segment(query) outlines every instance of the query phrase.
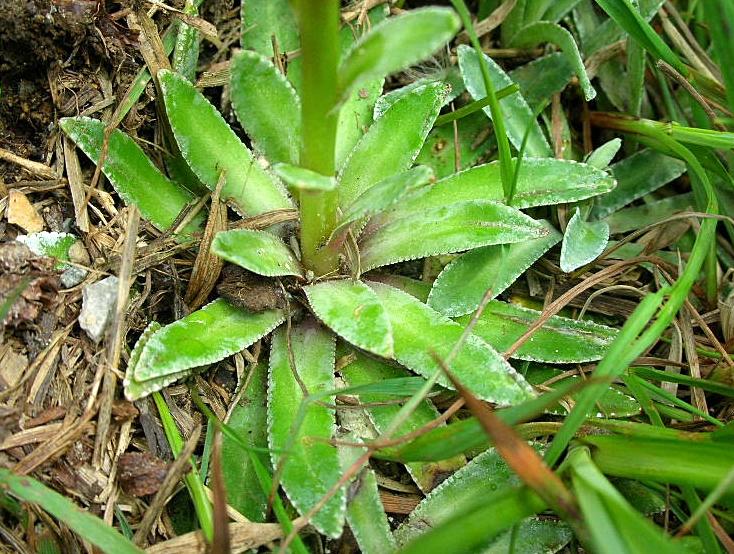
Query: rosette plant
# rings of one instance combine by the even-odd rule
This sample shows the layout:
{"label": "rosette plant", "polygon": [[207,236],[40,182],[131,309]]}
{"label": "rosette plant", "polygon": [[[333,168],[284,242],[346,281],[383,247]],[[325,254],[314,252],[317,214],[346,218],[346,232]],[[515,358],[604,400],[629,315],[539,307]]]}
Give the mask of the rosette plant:
{"label": "rosette plant", "polygon": [[[280,30],[267,29],[265,17],[253,32],[268,40],[248,37],[231,62],[230,99],[249,148],[206,97],[182,73],[163,69],[154,77],[175,144],[196,179],[213,193],[210,215],[185,211],[202,195],[200,188],[168,178],[125,133],[115,130],[105,142],[104,123],[84,117],[64,118],[62,128],[95,163],[106,150],[101,169],[124,201],[135,205],[153,226],[195,244],[241,270],[229,271],[243,286],[193,310],[182,319],[163,325],[152,321],[131,353],[124,384],[126,398],[136,400],[240,352],[263,338],[269,346],[268,362],[255,370],[267,387],[267,435],[274,468],[287,451],[279,482],[293,505],[302,515],[312,509],[338,479],[342,471],[337,449],[328,442],[334,435],[337,412],[327,403],[310,403],[300,421],[297,416],[304,397],[337,389],[337,381],[353,386],[416,375],[452,388],[440,370],[444,359],[455,376],[480,399],[500,405],[514,405],[534,397],[534,390],[501,354],[538,318],[539,312],[493,299],[483,311],[470,335],[461,335],[485,296],[495,298],[562,237],[538,207],[584,200],[611,191],[615,181],[599,166],[551,158],[551,150],[529,107],[517,91],[509,88],[500,106],[517,127],[506,131],[517,150],[532,155],[517,163],[512,187],[503,173],[514,161],[506,158],[438,177],[429,166],[414,164],[442,109],[465,87],[477,102],[512,83],[500,68],[464,45],[457,50],[460,71],[427,78],[382,95],[385,77],[422,61],[447,44],[460,28],[460,18],[449,8],[423,8],[390,18],[378,10],[370,30],[358,38],[339,26],[339,3],[335,0],[294,2],[297,27],[287,27],[292,14],[286,11],[274,18]],[[556,364],[600,359],[617,332],[601,325],[555,317],[512,357]],[[313,517],[313,525],[333,538],[342,532],[347,495],[342,487]],[[400,263],[448,254],[455,255],[433,283],[413,279]],[[277,35],[285,25],[296,42],[285,46],[300,52],[285,71],[271,59],[270,33]],[[417,463],[407,466],[419,487],[429,491],[437,482],[437,464]],[[222,212],[222,202],[244,219],[227,229],[211,232]],[[266,497],[246,515],[254,519],[265,517]],[[373,417],[377,430],[390,427],[387,411]],[[431,418],[435,411],[426,400],[421,405]],[[248,2],[254,11],[265,3]]]}

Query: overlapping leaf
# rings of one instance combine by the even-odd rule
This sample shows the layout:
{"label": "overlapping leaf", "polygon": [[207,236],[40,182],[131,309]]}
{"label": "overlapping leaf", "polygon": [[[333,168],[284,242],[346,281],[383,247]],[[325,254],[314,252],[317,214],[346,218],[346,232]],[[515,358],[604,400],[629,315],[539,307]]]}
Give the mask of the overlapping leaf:
{"label": "overlapping leaf", "polygon": [[386,19],[354,44],[341,63],[339,70],[339,87],[343,95],[352,88],[367,80],[384,77],[392,73],[408,67],[428,57],[451,38],[459,30],[460,20],[453,11],[445,8],[426,8],[413,10],[403,15]]}
{"label": "overlapping leaf", "polygon": [[[221,453],[222,475],[225,485],[228,503],[240,513],[252,521],[263,522],[267,519],[268,499],[259,482],[252,460],[232,438],[225,434],[222,438],[222,449]],[[259,364],[252,369],[252,377],[248,378],[247,388],[243,393],[236,406],[232,409],[227,422],[228,426],[251,447],[267,448],[267,365]]]}
{"label": "overlapping leaf", "polygon": [[[520,149],[526,129],[530,129],[525,152],[528,157],[552,157],[552,151],[538,123],[534,119],[533,112],[523,97],[518,92],[504,98],[499,102],[505,121],[508,137],[516,149]],[[484,84],[477,55],[473,49],[465,45],[460,45],[458,49],[459,62],[463,78],[468,91],[475,100],[483,99],[486,95]],[[489,70],[492,83],[496,90],[512,85],[512,81],[507,75],[492,59],[485,55]],[[483,111],[491,118],[490,108],[486,107]]]}
{"label": "overlapping leaf", "polygon": [[219,361],[242,350],[270,332],[285,319],[282,310],[269,310],[259,313],[254,313],[233,306],[222,299],[218,299],[178,321],[157,330],[153,328],[140,339],[131,356],[125,379],[125,393],[129,400],[135,400],[163,387],[180,377],[189,373],[195,368]]}
{"label": "overlapping leaf", "polygon": [[181,153],[198,178],[213,191],[223,171],[225,178],[225,183],[221,191],[221,198],[243,214],[254,215],[278,209],[291,208],[292,204],[276,180],[263,169],[210,102],[192,85],[182,77],[170,71],[162,70],[158,77],[162,88],[166,112]]}
{"label": "overlapping leaf", "polygon": [[590,101],[596,96],[596,92],[591,84],[575,41],[570,32],[559,25],[548,21],[538,21],[525,26],[511,39],[510,44],[517,47],[533,47],[543,42],[552,42],[560,47],[569,63],[574,69],[579,79],[586,101]]}
{"label": "overlapping leaf", "polygon": [[[183,187],[171,181],[161,173],[133,140],[121,131],[115,130],[110,135],[107,153],[102,171],[126,204],[137,206],[143,217],[160,230],[167,230],[181,213],[194,199],[194,195]],[[60,123],[63,130],[92,161],[97,163],[102,149],[105,125],[100,121],[85,117],[63,118]],[[202,227],[205,215],[200,214],[186,227],[185,232],[190,233]]]}
{"label": "overlapping leaf", "polygon": [[299,262],[291,250],[280,238],[265,231],[260,231],[245,229],[236,229],[236,230],[220,232],[215,237],[212,243],[212,251],[222,258],[257,274],[270,277],[291,275],[296,276],[302,276],[303,272]]}
{"label": "overlapping leaf", "polygon": [[609,225],[604,221],[588,222],[584,220],[578,208],[575,213],[569,221],[564,236],[561,250],[560,267],[565,272],[570,272],[594,260],[603,252],[607,245],[609,237]]}
{"label": "overlapping leaf", "polygon": [[370,187],[387,178],[407,170],[411,165],[418,154],[441,108],[445,90],[442,84],[432,83],[412,92],[394,104],[383,116],[373,123],[368,131],[357,144],[345,162],[339,173],[339,202],[344,209]]}
{"label": "overlapping leaf", "polygon": [[[406,370],[386,364],[380,361],[355,352],[353,360],[339,371],[348,385],[354,386],[403,378],[408,374]],[[413,462],[406,464],[406,468],[419,488],[426,493],[434,489],[444,476],[462,467],[466,462],[464,456],[458,455],[436,462]],[[388,403],[394,396],[376,393],[361,393],[360,400],[364,403],[377,404],[367,410],[370,420],[379,433],[387,431],[402,406]],[[437,409],[427,400],[420,404],[407,420],[398,427],[394,436],[405,435],[422,427],[435,419],[438,415]]]}
{"label": "overlapping leaf", "polygon": [[300,101],[296,92],[288,81],[271,62],[269,58],[252,51],[241,51],[234,56],[231,65],[231,99],[238,119],[257,147],[271,163],[282,162],[293,164],[298,163],[301,131]]}
{"label": "overlapping leaf", "polygon": [[402,261],[461,251],[493,244],[511,243],[540,238],[548,234],[548,230],[541,224],[517,210],[506,205],[493,202],[469,201],[417,212],[397,218],[388,217],[375,229],[367,228],[360,244],[361,267],[363,271]]}
{"label": "overlapping leaf", "polygon": [[[584,320],[574,320],[554,315],[512,356],[519,359],[552,363],[573,363],[597,360],[602,358],[618,333],[615,329]],[[542,314],[538,311],[508,303],[493,300],[487,306],[478,320],[473,332],[499,351],[506,351]],[[460,324],[467,324],[471,316],[467,315],[457,320]]]}
{"label": "overlapping leaf", "polygon": [[[451,519],[452,515],[471,509],[489,495],[503,488],[517,485],[519,480],[495,449],[489,449],[476,457],[464,467],[448,478],[424,499],[396,531],[396,538],[400,544],[405,544],[425,532],[426,528],[434,528]],[[516,548],[523,548],[517,552],[536,553],[554,552],[569,542],[572,536],[571,530],[564,524],[552,521],[544,523],[536,519],[528,519],[519,525],[515,539]],[[487,547],[480,551],[484,553],[507,552],[500,548],[509,538],[509,532],[506,537],[500,536]]]}
{"label": "overlapping leaf", "polygon": [[[513,207],[521,208],[575,202],[614,190],[616,181],[605,172],[588,165],[572,161],[548,158],[546,159],[524,159],[520,167],[516,189],[512,203]],[[500,167],[497,161],[463,171],[446,178],[406,199],[396,208],[395,212],[406,213],[414,213],[460,201],[481,200],[489,200],[502,201],[504,197],[500,175]]]}
{"label": "overlapping leaf", "polygon": [[393,358],[393,338],[389,320],[381,304],[374,291],[360,281],[346,280],[321,282],[304,287],[310,306],[319,319],[341,337],[360,348],[386,358]]}
{"label": "overlapping leaf", "polygon": [[446,266],[434,282],[427,302],[433,309],[447,316],[458,316],[468,314],[477,308],[488,289],[491,289],[491,298],[495,298],[506,289],[546,252],[561,240],[562,236],[549,222],[542,221],[548,232],[547,236],[508,245],[497,245],[478,248],[457,257]]}
{"label": "overlapping leaf", "polygon": [[[326,442],[312,439],[316,437],[327,440],[331,439],[335,424],[335,413],[327,407],[313,403],[308,404],[302,421],[297,420],[304,395],[293,373],[298,372],[299,379],[311,394],[334,389],[334,337],[311,318],[292,328],[289,347],[285,328],[272,335],[268,399],[268,425],[269,443],[274,466],[283,465],[281,484],[293,505],[302,514],[310,510],[342,475],[337,449]],[[346,501],[344,489],[340,489],[313,518],[312,523],[321,533],[337,538],[342,532]],[[292,368],[288,352],[289,348],[293,350],[296,367]]]}
{"label": "overlapping leaf", "polygon": [[[395,358],[406,367],[428,378],[441,369],[431,353],[445,359],[449,355],[463,333],[463,326],[439,314],[412,296],[388,285],[373,282],[369,284],[377,294],[388,315],[393,331]],[[533,397],[532,391],[522,377],[494,350],[487,343],[475,336],[469,336],[450,364],[451,371],[481,399],[501,404],[513,404]],[[439,382],[450,387],[448,380],[441,376]]]}

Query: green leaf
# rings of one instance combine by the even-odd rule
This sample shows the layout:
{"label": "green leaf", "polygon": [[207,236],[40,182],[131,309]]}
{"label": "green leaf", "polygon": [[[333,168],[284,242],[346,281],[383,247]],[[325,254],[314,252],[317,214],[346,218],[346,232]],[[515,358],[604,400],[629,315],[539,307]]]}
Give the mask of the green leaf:
{"label": "green leaf", "polygon": [[560,92],[568,85],[574,74],[574,69],[562,52],[554,52],[514,69],[508,73],[509,78],[520,86],[520,92],[534,112],[551,100],[553,95]]}
{"label": "green leaf", "polygon": [[457,67],[452,66],[445,69],[439,70],[429,76],[417,79],[402,87],[387,92],[378,98],[375,104],[373,116],[375,120],[380,118],[395,102],[403,98],[411,92],[428,84],[441,82],[450,87],[444,100],[444,106],[448,104],[462,93],[465,89],[464,84],[459,71]]}
{"label": "green leaf", "polygon": [[591,84],[582,59],[575,41],[570,32],[557,24],[546,21],[538,21],[524,27],[510,40],[510,46],[532,48],[543,42],[550,42],[559,46],[568,60],[569,64],[573,66],[580,83],[586,102],[596,97],[596,92]]}
{"label": "green leaf", "polygon": [[342,208],[350,206],[354,200],[371,187],[381,181],[409,169],[420,150],[440,110],[445,92],[444,86],[438,83],[433,83],[417,89],[398,101],[380,118],[374,122],[368,131],[357,144],[345,162],[339,173],[339,201]]}
{"label": "green leaf", "polygon": [[[567,203],[578,201],[611,191],[615,186],[615,181],[606,173],[588,165],[568,160],[524,158],[520,167],[516,190],[511,204],[515,207],[522,209],[531,207]],[[404,200],[394,211],[407,214],[416,213],[458,202],[476,200],[487,200],[502,201],[504,197],[500,176],[500,167],[497,161],[460,172],[448,177]]]}
{"label": "green leaf", "polygon": [[617,210],[672,181],[686,172],[686,164],[678,159],[662,154],[652,149],[646,149],[635,153],[621,161],[610,166],[611,173],[617,182],[617,187],[613,190],[596,199],[592,214],[597,218],[603,218]]}
{"label": "green leaf", "polygon": [[703,4],[705,21],[710,31],[713,54],[719,63],[718,68],[720,69],[726,90],[729,109],[734,111],[734,53],[731,47],[733,36],[731,24],[734,19],[734,5],[724,0],[718,0]]}
{"label": "green leaf", "polygon": [[81,537],[106,553],[124,554],[140,554],[144,552],[102,520],[83,510],[60,494],[32,478],[27,476],[14,475],[10,470],[0,467],[0,488],[4,493],[8,493],[23,501],[35,504],[62,522]]}
{"label": "green leaf", "polygon": [[596,259],[605,250],[609,237],[609,225],[603,221],[590,222],[584,221],[578,207],[575,213],[569,221],[564,236],[561,249],[560,266],[563,271],[568,273]]}
{"label": "green leaf", "polygon": [[[137,206],[143,217],[160,230],[166,230],[172,225],[179,215],[195,198],[192,193],[165,177],[131,138],[119,130],[115,130],[110,134],[107,154],[102,171],[126,204]],[[105,124],[100,121],[81,116],[59,120],[61,128],[93,162],[97,163],[103,145]],[[200,213],[185,229],[185,233],[192,233],[203,226],[205,215]]]}
{"label": "green leaf", "polygon": [[231,86],[230,93],[236,116],[244,129],[257,147],[271,163],[282,162],[293,164],[298,163],[301,131],[300,99],[290,83],[280,71],[271,63],[270,59],[256,52],[244,50],[234,55],[231,64]]}
{"label": "green leaf", "polygon": [[319,283],[307,286],[303,289],[316,316],[341,337],[358,347],[367,351],[386,358],[393,358],[393,340],[391,327],[387,316],[374,291],[360,281],[346,280],[338,280]]}
{"label": "green leaf", "polygon": [[336,167],[341,167],[349,154],[363,136],[373,121],[373,111],[375,104],[383,89],[383,79],[376,79],[364,83],[351,92],[339,111],[335,151],[335,161]]}
{"label": "green leaf", "polygon": [[188,374],[195,368],[216,362],[240,351],[267,334],[285,320],[282,310],[270,310],[255,314],[233,306],[222,299],[218,299],[185,317],[158,330],[152,323],[135,346],[129,362],[124,384],[126,397],[132,401],[158,390],[177,379]]}
{"label": "green leaf", "polygon": [[453,174],[458,170],[465,169],[474,166],[481,157],[489,152],[493,144],[493,138],[486,137],[487,125],[486,116],[480,110],[460,119],[456,123],[458,134],[459,161],[461,165],[457,168],[457,154],[455,146],[454,125],[443,125],[432,129],[415,161],[416,164],[421,164],[431,167],[438,178],[443,178]]}
{"label": "green leaf", "polygon": [[[295,370],[311,395],[334,389],[334,336],[322,328],[313,320],[306,320],[291,330],[290,347],[283,327],[273,335],[271,346],[268,403],[268,430],[273,466],[277,468],[284,455],[281,484],[291,502],[302,515],[308,512],[342,475],[337,450],[332,445],[313,438],[330,440],[335,426],[335,414],[330,408],[314,403],[308,403],[301,419],[303,393],[294,376]],[[336,539],[342,532],[346,501],[346,495],[342,487],[312,519],[312,524],[322,533]],[[289,347],[292,351],[296,366],[292,369],[288,352]]]}
{"label": "green leaf", "polygon": [[298,27],[295,16],[288,0],[248,0],[241,3],[241,42],[242,48],[253,50],[267,57],[273,57],[273,45],[272,38],[274,34],[282,53],[297,50],[300,46],[300,40],[298,34]]}
{"label": "green leaf", "polygon": [[607,167],[618,152],[622,144],[621,138],[614,138],[597,148],[589,154],[585,161],[587,164],[597,168],[598,169],[603,170]]}
{"label": "green leaf", "polygon": [[[632,397],[626,394],[618,387],[611,385],[597,403],[598,410],[597,417],[616,418],[624,418],[639,415],[641,408],[639,403]],[[550,379],[554,379],[552,387],[556,387],[583,379],[577,375],[572,375],[558,379],[564,372],[558,369],[540,366],[542,367],[532,367],[526,374],[526,378],[532,385],[539,385]],[[548,408],[548,413],[561,416],[568,415],[568,404],[559,403]]]}
{"label": "green leaf", "polygon": [[334,177],[322,175],[314,171],[304,168],[284,163],[280,163],[273,167],[274,172],[292,189],[299,191],[312,192],[320,192],[331,191],[336,188],[336,182]]}
{"label": "green leaf", "polygon": [[[539,125],[535,119],[531,109],[521,94],[517,92],[504,98],[499,101],[506,125],[508,137],[516,149],[520,149],[526,129],[530,129],[525,151],[527,157],[552,157],[553,153]],[[466,45],[459,45],[458,50],[459,63],[466,87],[473,99],[479,100],[485,97],[486,93],[478,59],[476,52],[470,47]],[[492,59],[485,55],[492,83],[497,90],[510,86],[513,82],[507,75]],[[486,107],[484,111],[491,120],[490,108]]]}
{"label": "green leaf", "polygon": [[333,232],[329,242],[344,240],[346,234],[349,229],[355,227],[355,223],[359,222],[365,218],[379,213],[396,204],[408,193],[415,189],[428,183],[433,177],[433,173],[430,168],[423,166],[418,166],[407,171],[385,179],[368,189],[361,195],[344,211],[339,224]]}
{"label": "green leaf", "polygon": [[347,508],[347,520],[362,554],[389,554],[395,551],[396,547],[379,494],[377,479],[374,472],[366,467],[360,474],[356,483],[355,491],[349,500]]}
{"label": "green leaf", "polygon": [[221,173],[225,173],[225,183],[221,191],[221,198],[242,214],[251,216],[270,211],[292,207],[290,200],[274,178],[261,167],[216,109],[196,88],[182,77],[170,71],[162,70],[158,76],[169,121],[182,155],[201,182],[213,191],[216,187]]}
{"label": "green leaf", "polygon": [[662,39],[633,5],[627,0],[597,0],[597,4],[625,31],[645,48],[651,55],[668,63],[684,76],[688,75],[687,67]]}
{"label": "green leaf", "polygon": [[361,269],[365,271],[393,263],[435,255],[456,252],[493,244],[511,243],[545,237],[549,232],[544,226],[516,209],[494,202],[471,201],[460,202],[399,217],[387,216],[380,225],[367,227],[360,244]]}
{"label": "green leaf", "polygon": [[[584,320],[574,320],[554,315],[512,356],[518,359],[551,363],[577,363],[601,359],[605,355],[610,344],[617,336],[616,329]],[[542,312],[519,306],[494,300],[489,303],[475,325],[473,333],[499,351],[505,351],[541,316]],[[471,315],[456,319],[459,324],[466,325],[470,321]]]}
{"label": "green leaf", "polygon": [[[643,437],[610,435],[583,438],[592,449],[594,462],[604,474],[662,483],[671,483],[679,485],[689,485],[705,491],[711,491],[726,478],[734,463],[734,454],[730,444],[726,442],[672,439],[659,439]],[[725,492],[725,497],[734,497],[734,484],[730,483]],[[635,452],[635,464],[629,464],[629,452]]]}
{"label": "green leaf", "polygon": [[610,225],[610,234],[617,234],[639,229],[660,221],[679,212],[693,209],[695,203],[692,192],[667,197],[661,200],[627,208],[618,211],[603,219]]}
{"label": "green leaf", "polygon": [[[462,419],[430,431],[410,441],[399,446],[378,451],[377,455],[382,458],[404,462],[442,460],[463,453],[474,452],[488,448],[491,444],[486,432],[477,419],[473,418]],[[574,383],[561,385],[535,398],[513,406],[496,410],[496,415],[506,424],[514,426],[522,422],[538,418],[550,407],[562,400],[573,392]],[[515,429],[525,438],[532,438],[543,435],[546,431],[534,429],[532,424],[525,434],[522,426]]]}
{"label": "green leaf", "polygon": [[[348,365],[340,369],[340,373],[348,385],[352,387],[372,383],[391,382],[397,379],[405,378],[407,371],[401,368],[392,366],[354,351],[354,357]],[[414,462],[406,464],[406,469],[420,489],[426,493],[432,490],[448,475],[466,464],[465,456],[458,455],[436,462]],[[383,403],[366,409],[368,416],[378,433],[383,433],[389,429],[401,406],[388,403],[394,396],[377,393],[360,393],[360,402],[372,404]],[[432,422],[438,415],[437,409],[427,400],[420,404],[407,420],[402,423],[396,431],[395,436],[408,434]],[[367,439],[372,437],[362,437]]]}
{"label": "green leaf", "polygon": [[403,15],[389,18],[374,26],[372,30],[356,42],[341,62],[338,72],[339,78],[338,87],[342,95],[361,83],[372,79],[381,78],[406,68],[428,57],[453,37],[460,27],[460,20],[452,10],[444,8],[425,8],[411,10]]}
{"label": "green leaf", "polygon": [[[489,449],[476,457],[465,466],[444,481],[421,502],[395,532],[399,544],[403,545],[431,529],[451,520],[455,514],[470,511],[489,496],[501,489],[517,485],[520,481],[495,449]],[[556,552],[572,539],[572,531],[561,522],[527,519],[518,525],[515,541],[515,551],[522,554]],[[495,552],[505,554],[510,541],[510,531],[500,536],[487,547],[476,550],[486,554]]]}
{"label": "green leaf", "polygon": [[439,525],[418,536],[401,550],[401,554],[448,553],[455,554],[473,554],[479,552],[490,541],[504,531],[528,517],[544,510],[547,506],[535,493],[523,487],[519,488],[507,488],[485,495],[473,505],[461,512],[456,512]]}
{"label": "green leaf", "polygon": [[[433,359],[432,353],[445,360],[463,334],[463,327],[436,312],[410,295],[387,285],[373,282],[369,284],[375,290],[391,322],[393,333],[395,357],[405,367],[425,377],[430,377],[437,371],[441,371],[439,364]],[[482,399],[500,404],[514,404],[533,397],[533,392],[521,376],[494,350],[478,337],[469,336],[450,364],[450,369],[472,392]],[[450,382],[442,375],[438,382],[450,388]]]}
{"label": "green leaf", "polygon": [[[239,512],[252,521],[265,523],[268,505],[268,499],[259,482],[251,457],[246,455],[239,444],[225,433],[222,438],[222,447],[221,454],[222,474],[227,495],[227,502]],[[227,421],[228,427],[252,447],[267,448],[267,365],[258,363],[252,370],[252,376],[248,382],[247,388],[230,414]]]}
{"label": "green leaf", "polygon": [[268,232],[245,229],[237,229],[217,233],[212,243],[211,250],[217,255],[254,273],[269,277],[290,275],[304,276],[299,262],[288,246],[278,237]]}
{"label": "green leaf", "polygon": [[[578,448],[573,450],[569,456],[570,468],[574,491],[585,520],[594,523],[588,525],[592,542],[598,552],[612,554],[620,552],[660,552],[680,554],[688,552],[679,541],[672,540],[665,532],[632,508],[623,496],[612,485],[590,459],[587,448]],[[626,453],[636,452],[631,444]]]}
{"label": "green leaf", "polygon": [[495,298],[503,292],[546,252],[561,240],[562,236],[549,222],[541,221],[549,233],[544,237],[506,245],[497,245],[478,248],[461,255],[450,262],[441,272],[434,282],[427,302],[430,307],[446,316],[458,316],[467,314],[475,310],[480,304],[487,290],[491,288],[491,298]]}

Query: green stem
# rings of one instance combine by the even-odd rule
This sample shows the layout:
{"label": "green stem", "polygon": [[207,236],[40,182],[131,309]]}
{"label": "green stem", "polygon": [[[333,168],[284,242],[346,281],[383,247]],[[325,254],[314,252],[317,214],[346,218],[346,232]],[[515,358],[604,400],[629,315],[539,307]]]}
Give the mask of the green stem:
{"label": "green stem", "polygon": [[[301,166],[326,176],[333,176],[335,172],[335,147],[338,111],[337,107],[337,68],[339,56],[339,0],[293,0],[298,15],[301,38],[301,54],[303,62],[303,76],[301,92],[302,108],[302,139],[300,159]],[[337,252],[321,248],[336,225],[337,191],[315,193],[303,192],[300,196],[301,235],[302,260],[305,266],[320,276],[337,268]]]}

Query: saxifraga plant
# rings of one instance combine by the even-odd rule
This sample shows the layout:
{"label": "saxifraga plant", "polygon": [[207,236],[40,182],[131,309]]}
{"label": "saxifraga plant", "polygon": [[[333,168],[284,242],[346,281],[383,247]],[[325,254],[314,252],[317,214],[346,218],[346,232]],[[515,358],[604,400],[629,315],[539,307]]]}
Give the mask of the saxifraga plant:
{"label": "saxifraga plant", "polygon": [[[444,77],[429,78],[381,96],[384,78],[429,57],[452,38],[461,25],[452,9],[425,8],[387,19],[380,7],[371,30],[357,39],[339,28],[339,1],[294,2],[300,33],[300,54],[285,76],[258,47],[237,52],[232,60],[230,90],[235,113],[257,154],[244,145],[206,97],[183,74],[164,69],[155,77],[178,150],[198,180],[246,221],[217,233],[210,242],[211,252],[242,270],[227,270],[241,285],[201,308],[214,283],[189,315],[165,326],[152,322],[131,353],[124,385],[127,398],[134,401],[237,353],[267,337],[270,345],[268,372],[256,367],[253,387],[267,382],[267,434],[273,468],[281,463],[280,484],[297,511],[307,514],[338,480],[343,469],[333,439],[338,413],[326,402],[302,404],[307,395],[324,399],[338,388],[335,373],[338,352],[340,382],[353,386],[404,378],[414,373],[451,389],[436,359],[447,360],[453,374],[479,398],[506,407],[534,398],[534,390],[501,354],[538,318],[539,312],[492,299],[464,341],[464,328],[486,294],[495,299],[536,260],[562,239],[550,223],[531,217],[520,210],[584,200],[613,190],[615,182],[601,166],[554,159],[528,105],[516,91],[509,95],[509,107],[524,128],[507,131],[517,150],[524,132],[529,156],[518,164],[509,205],[502,159],[436,179],[431,168],[413,164],[444,105],[455,96]],[[204,212],[182,217],[201,192],[165,177],[128,135],[116,130],[109,137],[102,170],[125,203],[137,206],[144,218],[161,231],[175,234],[180,241],[199,241],[207,219]],[[601,359],[617,331],[594,323],[556,317],[512,356],[516,359],[553,363],[573,363]],[[99,161],[104,141],[104,123],[84,117],[62,119],[62,128],[93,161]],[[432,286],[383,269],[399,262],[459,253]],[[484,62],[468,47],[458,48],[462,82],[478,101],[487,94]],[[313,526],[330,537],[341,535],[347,498],[343,487],[312,517]],[[426,463],[407,465],[419,488],[431,490],[437,468]],[[261,493],[245,514],[257,521],[265,517],[268,498]],[[378,431],[389,428],[393,410],[371,415]],[[499,66],[490,65],[494,86],[510,84]],[[420,406],[430,414],[436,413],[427,400]]]}

